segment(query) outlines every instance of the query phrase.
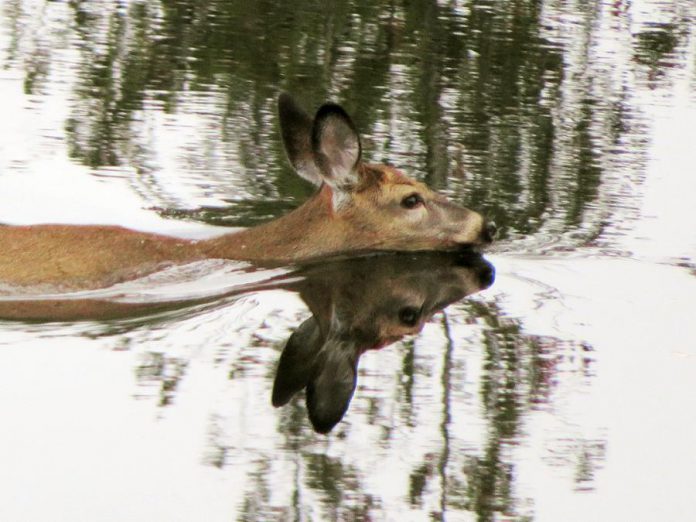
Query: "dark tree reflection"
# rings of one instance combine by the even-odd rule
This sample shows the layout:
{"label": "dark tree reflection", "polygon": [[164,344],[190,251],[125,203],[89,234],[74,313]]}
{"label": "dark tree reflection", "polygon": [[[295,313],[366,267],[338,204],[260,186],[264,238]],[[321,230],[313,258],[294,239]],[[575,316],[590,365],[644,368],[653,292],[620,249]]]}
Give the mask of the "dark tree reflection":
{"label": "dark tree reflection", "polygon": [[[342,101],[366,137],[366,156],[396,163],[468,205],[483,210],[498,223],[503,238],[535,234],[552,214],[563,219],[561,232],[579,227],[596,198],[600,175],[597,140],[590,129],[601,109],[618,127],[623,116],[619,106],[593,105],[590,85],[582,86],[577,108],[580,119],[569,128],[555,116],[567,73],[563,55],[573,47],[588,49],[585,42],[547,40],[540,1],[480,2],[473,5],[444,4],[430,0],[379,4],[363,1],[326,3],[308,0],[288,3],[195,0],[101,4],[75,1],[69,3],[72,14],[68,28],[79,57],[78,77],[66,129],[72,157],[90,167],[121,166],[133,178],[133,185],[164,213],[182,211],[181,204],[169,197],[165,180],[177,177],[205,192],[213,185],[229,206],[218,211],[229,216],[225,223],[246,224],[255,218],[235,218],[238,203],[260,204],[265,217],[269,203],[278,203],[278,213],[302,200],[310,190],[287,169],[277,135],[274,101],[279,89],[294,93],[303,106],[313,107],[330,98]],[[157,155],[171,154],[142,132],[149,117],[158,112],[175,115],[189,112],[210,118],[203,146],[197,145],[193,134],[181,172],[163,172]],[[680,26],[670,26],[639,34],[639,58],[655,68],[676,44]],[[26,89],[39,90],[50,63],[50,39],[46,39],[28,59]],[[589,32],[595,15],[589,7],[584,14]],[[211,214],[195,213],[191,217],[205,220]],[[10,9],[16,21],[22,9]]]}
{"label": "dark tree reflection", "polygon": [[[52,90],[66,91],[67,115],[59,141],[72,159],[95,173],[124,177],[148,205],[165,217],[225,225],[250,225],[283,214],[304,200],[312,189],[287,166],[279,139],[275,106],[279,90],[291,92],[305,108],[316,107],[328,99],[340,101],[353,116],[363,138],[365,158],[394,164],[497,222],[503,248],[543,254],[544,249],[595,245],[603,226],[617,213],[628,211],[621,191],[640,185],[648,138],[640,97],[669,83],[673,71],[684,66],[685,48],[694,38],[693,0],[660,3],[659,21],[641,22],[632,18],[631,2],[475,1],[396,0],[293,1],[188,0],[28,2],[9,0],[3,3],[3,25],[8,41],[2,66],[22,71],[24,92],[36,101]],[[453,426],[467,416],[460,393],[462,355],[455,351],[467,342],[451,336],[447,319],[438,325],[448,339],[437,359],[421,360],[424,350],[413,338],[400,343],[393,398],[370,394],[356,408],[384,446],[422,428],[423,380],[438,394],[429,405],[427,449],[407,458],[402,509],[427,509],[434,520],[462,510],[481,520],[524,517],[515,493],[516,467],[509,450],[524,437],[524,418],[550,401],[559,354],[568,349],[558,339],[534,337],[490,303],[472,303],[460,315],[480,323],[480,335],[473,343],[481,359],[480,387],[472,392],[481,403],[484,436],[476,449],[466,445]],[[354,462],[323,453],[306,421],[306,408],[292,400],[279,416],[285,451],[293,457],[292,509],[277,509],[269,477],[276,455],[262,454],[245,486],[249,492],[241,519],[303,519],[309,509],[305,492],[318,493],[329,520],[364,519],[380,511],[380,499],[365,492],[368,479]],[[173,405],[179,381],[189,368],[182,361],[151,356],[138,368],[138,380],[157,387],[162,407]],[[588,489],[605,450],[601,439],[578,443],[577,486]],[[209,462],[222,469],[233,449],[216,440],[217,455]],[[338,428],[335,437],[349,436],[351,428]],[[398,407],[385,414],[390,398]]]}

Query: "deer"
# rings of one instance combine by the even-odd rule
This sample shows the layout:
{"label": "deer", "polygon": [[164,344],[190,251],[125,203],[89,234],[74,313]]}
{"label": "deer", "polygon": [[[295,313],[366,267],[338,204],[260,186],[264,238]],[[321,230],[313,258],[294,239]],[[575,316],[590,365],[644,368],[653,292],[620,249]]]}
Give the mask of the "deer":
{"label": "deer", "polygon": [[239,260],[255,264],[285,265],[333,256],[375,251],[432,251],[482,247],[492,242],[496,226],[485,220],[481,214],[458,205],[392,166],[361,161],[362,150],[360,137],[353,122],[345,110],[336,103],[324,103],[312,118],[285,92],[278,97],[278,111],[282,141],[289,161],[297,174],[317,187],[313,196],[288,214],[266,223],[207,239],[191,240],[108,225],[80,225],[48,224],[0,226],[0,288],[41,291],[64,292],[100,289],[139,278],[171,266],[209,259]]}

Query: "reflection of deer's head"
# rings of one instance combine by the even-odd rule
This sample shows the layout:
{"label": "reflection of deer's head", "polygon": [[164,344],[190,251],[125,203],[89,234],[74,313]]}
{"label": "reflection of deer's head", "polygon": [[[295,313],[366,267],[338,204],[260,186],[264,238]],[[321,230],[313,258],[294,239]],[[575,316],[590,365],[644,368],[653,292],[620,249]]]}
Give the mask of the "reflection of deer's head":
{"label": "reflection of deer's head", "polygon": [[433,314],[465,296],[490,286],[494,277],[493,267],[479,256],[447,253],[420,253],[366,257],[313,266],[306,268],[304,281],[299,285],[300,293],[313,315],[299,326],[289,339],[281,355],[273,390],[272,401],[275,407],[286,404],[295,393],[305,388],[309,417],[316,431],[326,434],[339,422],[347,410],[356,386],[358,360],[366,350],[380,348],[396,341],[406,335],[418,333]]}

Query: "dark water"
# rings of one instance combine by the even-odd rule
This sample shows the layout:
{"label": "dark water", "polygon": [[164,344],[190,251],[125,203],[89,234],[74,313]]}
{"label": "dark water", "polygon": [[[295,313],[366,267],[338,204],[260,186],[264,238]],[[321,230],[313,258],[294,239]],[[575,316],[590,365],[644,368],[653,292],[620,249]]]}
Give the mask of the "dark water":
{"label": "dark water", "polygon": [[[311,273],[255,272],[237,263],[203,263],[89,297],[87,320],[75,320],[75,310],[36,314],[31,322],[9,320],[18,305],[0,301],[0,405],[7,427],[0,439],[0,519],[15,520],[687,520],[693,511],[696,359],[696,235],[692,204],[696,191],[696,7],[692,1],[512,2],[291,2],[52,2],[4,0],[0,33],[0,89],[4,112],[0,128],[0,223],[110,223],[196,238],[215,233],[208,225],[249,226],[286,213],[313,193],[284,160],[276,113],[277,95],[286,90],[311,111],[327,100],[339,101],[356,120],[367,160],[392,164],[498,223],[500,238],[487,257],[497,272],[495,284],[486,262],[412,257],[344,261]],[[321,385],[305,376],[317,368],[349,377],[337,411],[321,409]],[[333,336],[348,342],[350,358],[325,362],[316,352]],[[339,422],[329,436],[316,434],[308,416],[320,427]],[[278,362],[292,332],[289,355]],[[315,388],[307,406],[302,389]],[[357,389],[351,388],[358,357]],[[344,327],[331,330],[332,316]]]}

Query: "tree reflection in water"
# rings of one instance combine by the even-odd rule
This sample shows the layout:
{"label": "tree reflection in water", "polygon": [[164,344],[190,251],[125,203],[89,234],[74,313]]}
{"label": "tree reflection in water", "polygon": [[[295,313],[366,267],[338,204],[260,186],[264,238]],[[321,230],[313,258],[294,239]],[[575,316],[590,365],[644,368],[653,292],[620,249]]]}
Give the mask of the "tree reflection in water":
{"label": "tree reflection in water", "polygon": [[[286,212],[311,191],[285,164],[273,117],[278,90],[296,93],[304,106],[330,98],[345,104],[366,136],[373,159],[393,163],[497,221],[506,250],[540,253],[589,245],[607,248],[612,255],[624,248],[603,233],[618,234],[637,211],[632,196],[644,180],[650,138],[648,90],[668,99],[675,72],[690,74],[685,62],[694,32],[692,0],[656,3],[655,20],[643,20],[635,2],[571,2],[520,0],[514,2],[348,1],[245,2],[233,0],[32,3],[18,0],[4,3],[8,45],[6,63],[23,71],[23,88],[40,105],[43,93],[65,93],[67,116],[60,136],[74,162],[91,167],[91,174],[125,178],[146,205],[167,216],[218,224],[248,225]],[[397,412],[387,409],[376,391],[354,398],[349,416],[333,431],[332,443],[352,435],[345,425],[357,419],[381,432],[378,449],[361,457],[384,459],[414,447],[399,444],[398,428],[426,441],[427,449],[407,456],[408,490],[396,505],[401,512],[417,511],[437,520],[466,513],[481,520],[524,517],[529,512],[515,490],[517,462],[510,449],[526,441],[523,426],[531,410],[547,406],[566,358],[577,360],[580,381],[589,372],[590,346],[532,334],[495,303],[473,299],[452,307],[439,326],[447,340],[435,357],[411,338],[400,343],[395,381]],[[309,519],[318,511],[321,519],[349,520],[384,515],[382,492],[368,486],[368,471],[351,457],[360,441],[351,440],[342,456],[317,445],[301,402],[291,399],[278,415],[284,439],[269,451],[255,447],[246,472],[240,519]],[[319,366],[344,369],[339,405],[320,408],[325,428],[339,416],[350,397],[358,353],[378,344],[379,328],[368,329],[359,309],[345,310],[349,301],[329,293],[307,301],[313,313],[294,333],[283,359],[307,355],[306,374],[285,374],[281,360],[276,403],[307,386]],[[549,443],[558,466],[574,466],[577,489],[591,489],[594,471],[602,463],[605,441],[579,436]],[[480,387],[472,394],[486,426],[475,449],[459,423],[472,418],[456,372],[466,358],[480,363]],[[186,361],[151,358],[138,378],[162,381],[163,405],[170,408]],[[417,409],[424,398],[423,382],[437,391],[432,407],[443,406],[439,424],[423,435]],[[476,325],[475,349],[461,356],[454,348],[467,345],[469,333],[456,328],[470,316]],[[281,481],[291,492],[292,505],[286,512],[270,494]],[[405,331],[404,316],[382,316],[382,331]],[[296,473],[271,473],[286,447]],[[325,344],[351,347],[344,359],[325,349]],[[66,312],[69,317],[96,310],[92,304]],[[212,437],[223,454],[235,443]],[[337,281],[348,290],[361,287],[360,282]],[[351,327],[362,341],[345,341]],[[111,314],[132,313],[114,304]]]}
{"label": "tree reflection in water", "polygon": [[[326,3],[304,0],[291,4],[262,2],[250,7],[247,1],[181,0],[174,2],[91,3],[71,1],[65,29],[77,43],[78,71],[65,128],[72,158],[94,168],[122,166],[134,189],[165,215],[188,215],[208,222],[246,225],[286,211],[288,205],[304,200],[309,190],[286,166],[276,135],[274,101],[280,89],[297,95],[301,104],[308,107],[317,100],[334,99],[343,103],[367,137],[384,148],[371,147],[373,160],[394,162],[469,207],[480,209],[500,226],[501,239],[531,235],[550,224],[560,232],[596,233],[595,227],[580,226],[588,208],[597,198],[599,152],[616,140],[627,116],[620,97],[617,103],[593,103],[591,93],[566,101],[559,120],[549,99],[560,98],[564,79],[563,51],[566,43],[544,24],[541,2],[485,2],[474,9],[426,1],[379,4],[367,1]],[[42,92],[51,63],[51,39],[23,43],[24,34],[15,33],[13,47],[30,46],[26,87],[30,92]],[[178,150],[167,150],[161,121],[179,126],[179,135],[191,133]],[[203,203],[195,208],[175,197],[169,188],[174,180],[186,184]],[[588,39],[596,13],[590,7],[582,10],[581,38]],[[614,127],[597,129],[597,112]],[[20,18],[23,10],[8,10],[9,17]],[[178,169],[172,169],[173,153],[179,156]],[[197,118],[201,126],[188,127]]]}

